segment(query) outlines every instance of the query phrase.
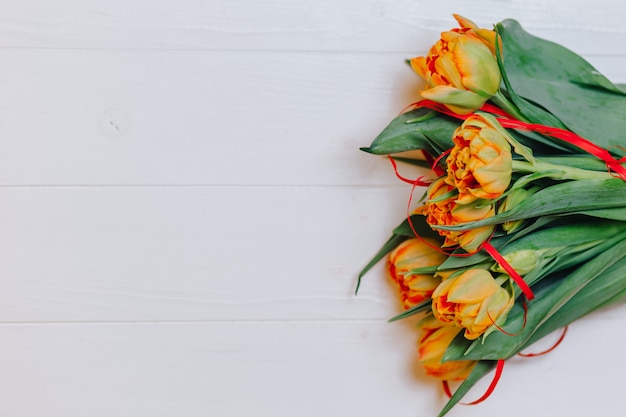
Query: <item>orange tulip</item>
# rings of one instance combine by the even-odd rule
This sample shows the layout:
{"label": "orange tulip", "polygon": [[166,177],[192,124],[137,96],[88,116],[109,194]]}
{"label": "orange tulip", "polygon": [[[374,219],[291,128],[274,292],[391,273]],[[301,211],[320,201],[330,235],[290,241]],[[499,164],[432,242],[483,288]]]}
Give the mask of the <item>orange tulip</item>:
{"label": "orange tulip", "polygon": [[474,340],[483,334],[486,330],[495,325],[501,326],[506,320],[507,315],[513,305],[514,300],[506,289],[502,288],[499,280],[494,279],[487,270],[479,269],[470,269],[441,282],[431,297],[433,301],[432,308],[435,317],[445,323],[453,323],[465,329],[465,337],[470,340]]}
{"label": "orange tulip", "polygon": [[493,216],[495,212],[494,206],[480,201],[476,201],[470,204],[459,204],[456,200],[457,195],[455,187],[446,183],[446,177],[441,177],[431,184],[428,190],[428,199],[424,205],[415,211],[425,215],[427,223],[445,237],[444,247],[459,245],[468,252],[474,252],[478,250],[481,244],[485,242],[493,232],[495,226],[489,225],[463,231],[437,230],[437,226],[448,226],[480,220]]}
{"label": "orange tulip", "polygon": [[430,298],[433,292],[442,280],[432,274],[413,273],[411,271],[417,268],[439,266],[448,257],[437,249],[439,246],[438,242],[433,239],[423,239],[413,238],[405,241],[390,253],[387,264],[390,276],[398,286],[400,294],[401,302],[404,308],[408,309]]}
{"label": "orange tulip", "polygon": [[453,15],[461,27],[441,33],[441,38],[430,50],[426,57],[417,57],[410,60],[411,67],[426,81],[428,88],[420,93],[423,97],[443,104],[451,110],[459,114],[465,114],[470,113],[479,108],[498,91],[501,80],[501,76],[495,54],[496,37],[493,31],[479,28],[471,21],[460,16]]}
{"label": "orange tulip", "polygon": [[455,132],[453,138],[454,145],[447,159],[447,183],[456,187],[459,192],[458,203],[467,204],[479,199],[494,199],[500,197],[506,190],[510,184],[512,171],[512,163],[511,146],[506,138],[508,134],[493,120],[476,114],[469,117]]}
{"label": "orange tulip", "polygon": [[420,323],[420,329],[422,334],[418,344],[419,359],[427,374],[441,380],[452,381],[465,379],[471,372],[477,361],[449,361],[442,363],[441,361],[446,350],[452,341],[461,330],[455,326],[440,322],[434,316],[430,315],[423,319]]}

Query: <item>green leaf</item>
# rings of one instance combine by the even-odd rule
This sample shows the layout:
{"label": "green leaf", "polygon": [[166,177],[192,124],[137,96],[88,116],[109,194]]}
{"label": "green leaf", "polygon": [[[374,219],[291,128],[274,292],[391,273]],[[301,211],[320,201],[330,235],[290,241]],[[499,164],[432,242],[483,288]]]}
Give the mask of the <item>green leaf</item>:
{"label": "green leaf", "polygon": [[[444,360],[477,359],[507,359],[514,355],[529,344],[534,333],[542,326],[549,322],[552,330],[569,324],[568,320],[574,316],[558,312],[567,305],[576,310],[582,315],[602,305],[603,300],[587,300],[586,296],[599,287],[608,285],[620,292],[626,284],[623,273],[623,264],[626,260],[626,241],[622,236],[620,241],[607,250],[578,267],[570,270],[564,270],[550,275],[532,287],[536,299],[529,303],[525,326],[523,326],[524,312],[518,300],[509,314],[504,329],[513,336],[499,332],[492,333],[483,341],[474,341],[469,348],[465,342],[451,345],[444,356]],[[610,298],[616,292],[609,292],[603,296]],[[558,318],[549,321],[553,315]]]}
{"label": "green leaf", "polygon": [[405,240],[407,239],[407,236],[395,234],[394,233],[387,241],[376,254],[363,269],[359,274],[358,277],[357,285],[355,290],[355,294],[357,294],[360,287],[363,276],[375,265],[383,258],[392,251]]}
{"label": "green leaf", "polygon": [[478,362],[470,374],[461,384],[449,400],[437,417],[442,417],[450,411],[479,380],[493,369],[495,368],[497,361],[486,360]]}
{"label": "green leaf", "polygon": [[[564,217],[548,216],[544,216],[531,223],[523,229],[519,229],[513,234],[492,238],[489,242],[500,252],[510,242],[520,239],[534,231],[549,227],[556,227],[562,225],[566,225],[570,223]],[[468,256],[467,252],[461,249],[457,249],[438,269],[441,270],[458,269],[473,265],[476,265],[488,260],[492,260],[491,256],[484,251],[480,251]],[[578,221],[579,217],[574,220]]]}
{"label": "green leaf", "polygon": [[413,275],[416,274],[434,274],[439,271],[438,270],[439,265],[433,265],[435,266],[422,267],[410,269],[407,273]]}
{"label": "green leaf", "polygon": [[[503,48],[503,67],[508,83],[508,93],[522,97],[537,109],[543,108],[562,122],[571,130],[606,149],[625,144],[622,132],[626,131],[626,97],[621,89],[614,85],[579,55],[555,43],[538,38],[525,32],[515,20],[506,20],[496,26],[496,31],[502,40]],[[514,100],[524,114],[533,122],[552,125],[545,120],[529,113]]]}
{"label": "green leaf", "polygon": [[626,221],[626,209],[619,207],[621,208],[606,209],[602,209],[582,211],[578,212],[579,213],[587,216],[613,220]]}
{"label": "green leaf", "polygon": [[[567,325],[581,317],[598,309],[625,299],[626,295],[626,282],[623,278],[626,274],[626,256],[614,263],[595,279],[591,281],[566,302],[557,312],[553,314],[533,331],[531,335],[515,347],[513,355],[518,353],[552,332]],[[473,385],[495,367],[496,361],[481,360],[467,379],[459,388],[439,415],[444,416],[454,405],[460,401]],[[468,359],[463,354],[472,342],[463,338],[462,333],[453,341],[443,360],[449,360]],[[488,337],[484,344],[492,344],[497,348],[501,341],[509,341],[513,338],[521,338],[521,336],[508,336],[501,333],[494,333]],[[558,281],[548,282],[542,289],[542,297],[547,296],[567,277],[563,274]],[[522,325],[523,310],[518,303],[515,307],[517,314],[509,313],[509,319],[514,314],[517,320],[515,325]],[[476,347],[480,348],[479,342],[475,341]],[[475,350],[472,354],[480,353]]]}
{"label": "green leaf", "polygon": [[583,244],[609,238],[625,230],[626,224],[615,221],[580,221],[555,226],[536,231],[512,242],[505,247],[501,252],[505,255],[512,252],[527,249],[538,250],[550,248],[566,246],[573,247]]}
{"label": "green leaf", "polygon": [[[430,164],[426,161],[427,160],[402,157],[393,157],[394,160],[406,163],[412,165],[417,166],[422,168],[431,169],[431,168]],[[606,166],[604,166],[604,169],[606,169]]]}
{"label": "green leaf", "polygon": [[626,93],[626,84],[620,83],[615,83],[614,85],[623,92]]}
{"label": "green leaf", "polygon": [[425,149],[432,153],[437,155],[453,146],[452,139],[453,132],[461,123],[460,121],[425,108],[420,108],[415,110],[404,113],[397,117],[375,138],[370,147],[361,149],[367,152],[379,155],[383,155],[413,150]]}
{"label": "green leaf", "polygon": [[524,276],[524,279],[527,284],[532,285],[542,279],[557,271],[574,267],[581,264],[611,248],[617,242],[626,238],[626,231],[604,240],[599,240],[587,242],[581,242],[560,248],[554,248],[545,254],[538,260],[536,268]]}
{"label": "green leaf", "polygon": [[415,236],[413,229],[417,232],[420,237],[436,239],[441,244],[443,241],[440,235],[431,228],[426,222],[426,218],[421,215],[411,215],[410,220],[406,219],[392,231],[392,235],[376,254],[368,263],[359,274],[355,294],[358,293],[361,284],[362,278],[369,270],[388,254],[405,240]]}
{"label": "green leaf", "polygon": [[392,231],[396,234],[409,237],[415,237],[415,231],[421,237],[435,239],[442,244],[443,242],[441,235],[434,231],[426,221],[426,217],[422,215],[416,214],[410,216],[410,220],[406,219]]}
{"label": "green leaf", "polygon": [[540,161],[558,165],[563,165],[575,168],[593,171],[607,172],[607,168],[606,163],[593,156],[575,155],[577,156],[569,155],[556,156],[551,156],[539,157]]}
{"label": "green leaf", "polygon": [[545,188],[533,194],[521,203],[510,210],[482,220],[451,226],[437,226],[437,229],[448,230],[467,230],[482,226],[549,215],[586,214],[591,210],[598,211],[612,209],[626,211],[626,182],[620,179],[614,178],[603,180],[579,180],[560,183]]}
{"label": "green leaf", "polygon": [[[530,102],[516,93],[511,84],[508,74],[507,66],[505,66],[499,49],[496,49],[496,55],[498,64],[501,74],[505,89],[500,91],[503,97],[497,94],[494,98],[496,105],[503,105],[498,102],[507,97],[512,101],[516,108],[526,119],[526,121],[531,121],[535,123],[561,128],[566,127],[559,119],[541,107]],[[496,28],[497,37],[501,39],[501,30],[497,24]]]}
{"label": "green leaf", "polygon": [[[508,133],[517,139],[518,141],[526,146],[531,147],[535,156],[543,158],[555,155],[563,154],[567,155],[573,153],[581,153],[580,149],[563,141],[556,141],[552,138],[540,134],[532,131],[507,129]],[[606,165],[602,164],[603,170],[606,170]],[[582,157],[582,155],[577,156]]]}
{"label": "green leaf", "polygon": [[524,346],[528,346],[557,329],[563,327],[589,313],[617,302],[623,301],[626,296],[626,258],[622,258],[605,271],[601,276],[591,282],[570,299],[566,304],[541,325]]}
{"label": "green leaf", "polygon": [[390,322],[398,321],[399,320],[404,319],[430,309],[431,307],[431,301],[432,300],[428,299],[419,304],[414,306],[400,314],[395,316],[388,320]]}
{"label": "green leaf", "polygon": [[620,221],[595,221],[578,222],[542,229],[518,239],[499,249],[500,253],[505,256],[514,252],[529,250],[537,251],[538,256],[535,267],[524,276],[524,281],[531,286],[551,273],[577,265],[601,253],[617,242],[626,238],[626,225]]}
{"label": "green leaf", "polygon": [[626,93],[617,85],[613,83],[607,78],[596,70],[586,61],[579,56],[570,51],[574,55],[581,60],[580,65],[582,68],[581,72],[571,74],[571,78],[570,81],[579,85],[591,88],[603,89],[609,92],[624,95],[626,96]]}
{"label": "green leaf", "polygon": [[[475,253],[471,255],[467,256],[467,252],[460,250],[455,252],[445,260],[439,268],[442,271],[454,269],[459,269],[471,266],[477,265],[492,258],[489,255],[481,251]],[[461,254],[465,256],[455,256],[455,254]],[[491,242],[493,243],[493,239]]]}

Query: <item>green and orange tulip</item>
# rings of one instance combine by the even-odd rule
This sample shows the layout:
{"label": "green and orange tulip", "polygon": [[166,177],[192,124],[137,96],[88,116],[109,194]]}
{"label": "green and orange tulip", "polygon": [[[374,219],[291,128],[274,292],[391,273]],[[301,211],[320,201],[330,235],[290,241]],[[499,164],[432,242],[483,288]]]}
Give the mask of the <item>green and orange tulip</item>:
{"label": "green and orange tulip", "polygon": [[464,231],[454,231],[437,229],[437,226],[450,226],[484,219],[495,215],[495,209],[493,204],[486,203],[482,200],[477,200],[469,204],[458,204],[456,188],[446,182],[446,177],[440,177],[429,186],[428,193],[428,199],[424,205],[416,210],[416,212],[425,215],[427,223],[445,237],[444,248],[458,245],[468,252],[476,252],[482,243],[486,241],[495,229],[492,225],[484,226]]}
{"label": "green and orange tulip", "polygon": [[497,123],[478,114],[473,114],[455,132],[453,138],[454,145],[447,159],[447,183],[457,188],[459,192],[457,203],[467,204],[479,199],[494,199],[500,197],[506,190],[511,182],[512,166],[511,146],[505,135],[507,134]]}
{"label": "green and orange tulip", "polygon": [[464,336],[470,340],[478,339],[486,330],[495,325],[501,326],[506,320],[507,315],[513,305],[514,300],[506,289],[501,287],[501,280],[495,280],[489,271],[482,269],[470,269],[445,280],[437,287],[432,296],[432,308],[434,316],[442,322],[454,324],[466,330]]}
{"label": "green and orange tulip", "polygon": [[425,98],[445,105],[451,110],[460,114],[466,114],[478,109],[498,91],[500,85],[501,77],[495,54],[496,37],[493,31],[480,28],[471,21],[460,16],[453,15],[461,27],[442,33],[440,39],[430,50],[426,57],[420,56],[410,60],[411,67],[426,81],[427,88],[420,93]]}
{"label": "green and orange tulip", "polygon": [[401,244],[389,254],[387,265],[390,276],[397,285],[399,290],[401,302],[404,308],[408,309],[430,298],[433,292],[442,280],[433,274],[412,273],[411,271],[417,268],[439,266],[448,257],[438,249],[439,243],[433,239],[422,239],[414,238],[405,241]]}
{"label": "green and orange tulip", "polygon": [[466,379],[478,361],[463,360],[442,362],[445,351],[461,330],[456,326],[441,322],[431,315],[423,318],[420,324],[421,336],[418,343],[419,360],[428,375],[432,376],[441,380],[448,381],[462,380]]}

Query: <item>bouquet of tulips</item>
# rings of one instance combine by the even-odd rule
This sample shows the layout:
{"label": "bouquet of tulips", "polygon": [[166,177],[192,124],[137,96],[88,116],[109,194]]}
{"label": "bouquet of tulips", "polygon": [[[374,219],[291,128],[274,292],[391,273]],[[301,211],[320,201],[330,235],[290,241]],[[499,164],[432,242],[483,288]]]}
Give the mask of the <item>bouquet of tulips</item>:
{"label": "bouquet of tulips", "polygon": [[[386,257],[389,274],[397,286],[404,310],[394,321],[420,313],[419,359],[428,374],[441,380],[450,399],[440,414],[445,415],[481,377],[495,369],[492,384],[482,400],[492,392],[505,360],[521,352],[542,337],[599,308],[622,300],[626,293],[626,88],[609,81],[580,56],[557,44],[529,35],[515,20],[504,20],[491,30],[480,28],[468,19],[454,15],[460,26],[444,33],[426,56],[408,60],[412,69],[426,81],[421,101],[413,104],[387,126],[363,152],[388,156],[398,177],[416,187],[428,187],[418,207],[407,209],[407,217],[359,275],[359,280],[375,263]],[[413,180],[399,174],[395,161],[421,166],[425,174]],[[448,381],[462,381],[452,395]],[[421,150],[421,158],[409,151]]]}

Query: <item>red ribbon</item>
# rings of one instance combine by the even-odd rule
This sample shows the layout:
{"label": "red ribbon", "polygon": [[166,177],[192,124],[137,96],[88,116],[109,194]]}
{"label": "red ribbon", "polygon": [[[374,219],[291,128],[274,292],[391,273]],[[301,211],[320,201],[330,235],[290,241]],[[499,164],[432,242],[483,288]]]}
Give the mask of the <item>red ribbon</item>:
{"label": "red ribbon", "polygon": [[462,115],[454,112],[450,110],[442,104],[429,100],[422,100],[410,105],[414,108],[421,107],[425,107],[434,110],[438,112],[449,116],[455,118],[462,120],[465,120],[470,117],[473,113]]}
{"label": "red ribbon", "polygon": [[557,138],[574,145],[594,156],[602,160],[606,163],[609,170],[615,172],[621,179],[626,180],[626,168],[621,165],[619,160],[617,160],[605,149],[584,138],[581,137],[570,131],[538,124],[531,124],[509,119],[498,119],[499,123],[506,128],[521,129],[535,131],[548,136]]}
{"label": "red ribbon", "polygon": [[[478,399],[469,403],[460,403],[464,405],[476,405],[486,400],[493,392],[502,374],[505,360],[499,359],[497,363],[495,374],[489,386],[484,394]],[[568,327],[565,326],[560,337],[554,345],[548,349],[538,353],[533,353],[525,354],[520,352],[517,356],[528,357],[534,357],[546,354],[555,349],[563,340],[567,332]],[[445,394],[450,398],[452,395],[448,381],[443,380],[442,384]]]}
{"label": "red ribbon", "polygon": [[529,301],[534,298],[534,294],[528,285],[523,279],[517,272],[491,244],[488,240],[480,246],[487,251],[490,255],[511,277],[520,288],[526,297]]}
{"label": "red ribbon", "polygon": [[399,173],[396,161],[389,155],[388,156],[388,157],[391,163],[397,178],[407,183],[411,184],[415,186],[424,186],[426,187],[430,185],[431,181],[428,181],[422,180],[426,177],[422,176],[421,176],[414,180],[412,180],[403,176]]}
{"label": "red ribbon", "polygon": [[[404,177],[398,172],[397,165],[394,159],[389,154],[388,157],[393,167],[395,174],[399,179],[412,185],[411,192],[408,200],[406,213],[409,226],[415,237],[431,248],[447,256],[460,256],[460,257],[473,255],[472,253],[462,254],[453,254],[452,252],[448,252],[437,246],[432,244],[419,235],[411,219],[411,206],[412,204],[414,191],[417,186],[430,186],[430,181],[423,181],[424,175],[414,180]],[[449,151],[443,153],[440,157],[433,161],[433,172],[437,168],[441,170],[436,164],[441,157],[449,153]],[[427,152],[423,153],[427,156]]]}
{"label": "red ribbon", "polygon": [[[490,104],[485,104],[480,110],[502,116],[496,120],[505,128],[509,128],[535,131],[542,134],[559,139],[574,145],[592,155],[605,162],[609,171],[614,172],[622,179],[626,181],[626,168],[621,165],[626,158],[616,159],[605,149],[582,137],[568,130],[538,124],[526,123],[515,119],[497,107]],[[460,115],[453,112],[443,105],[429,100],[423,100],[413,104],[417,107],[426,107],[446,115],[462,120],[469,118],[473,114]]]}
{"label": "red ribbon", "polygon": [[[439,165],[438,167],[438,163],[441,157],[435,159],[430,153],[424,150],[421,150],[424,157],[428,163],[431,167],[432,171],[439,177],[445,174],[445,172]],[[445,154],[449,153],[449,151],[448,150]]]}
{"label": "red ribbon", "polygon": [[522,299],[522,304],[524,312],[523,318],[523,322],[520,331],[517,333],[511,333],[504,330],[503,328],[496,324],[492,317],[491,317],[489,313],[488,312],[488,316],[495,327],[501,332],[509,336],[517,336],[521,334],[527,323],[528,307],[525,299]]}
{"label": "red ribbon", "polygon": [[[504,365],[504,360],[500,359],[497,363],[496,370],[493,378],[489,386],[484,394],[478,399],[469,403],[460,403],[466,405],[475,405],[480,403],[484,401],[493,393],[502,374],[503,369]],[[449,387],[448,381],[442,381],[444,391],[448,397],[453,397]]]}
{"label": "red ribbon", "polygon": [[543,351],[536,353],[518,353],[518,356],[525,357],[534,357],[543,355],[548,353],[554,350],[563,340],[567,332],[568,326],[566,326],[562,329],[562,333],[558,340],[549,348]]}
{"label": "red ribbon", "polygon": [[438,165],[441,160],[442,159],[446,156],[449,155],[452,150],[453,149],[448,149],[440,154],[432,163],[432,170],[439,176],[440,176],[444,175],[446,171],[444,170]]}
{"label": "red ribbon", "polygon": [[509,114],[498,107],[494,105],[487,103],[485,103],[481,108],[480,110],[486,112],[498,115],[507,119],[514,119],[514,117]]}
{"label": "red ribbon", "polygon": [[416,238],[431,248],[445,255],[452,255],[439,247],[432,244],[419,235],[412,221],[411,216],[411,208],[413,197],[414,191],[417,186],[427,186],[431,183],[422,181],[423,176],[415,180],[411,180],[400,175],[397,169],[397,165],[394,159],[390,156],[388,156],[391,163],[398,178],[412,185],[411,192],[408,200],[407,207],[407,220],[411,230]]}

